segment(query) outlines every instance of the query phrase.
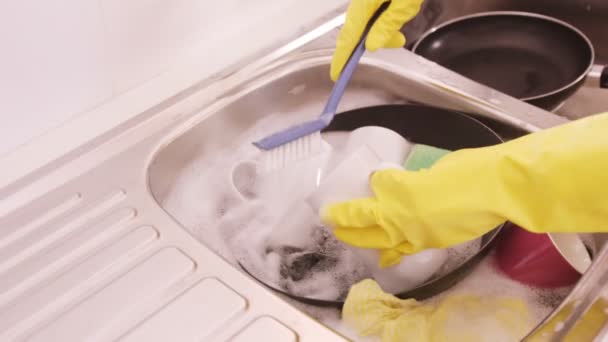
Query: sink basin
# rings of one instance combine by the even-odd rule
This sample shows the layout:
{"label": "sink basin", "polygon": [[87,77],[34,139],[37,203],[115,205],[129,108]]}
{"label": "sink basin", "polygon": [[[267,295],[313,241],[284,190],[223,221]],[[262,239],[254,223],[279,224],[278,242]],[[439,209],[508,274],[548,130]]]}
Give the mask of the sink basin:
{"label": "sink basin", "polygon": [[[219,230],[220,222],[236,199],[230,192],[230,166],[251,151],[250,142],[269,132],[261,130],[260,122],[272,123],[277,129],[318,116],[332,85],[327,76],[336,29],[298,51],[274,62],[251,77],[238,82],[192,120],[162,142],[162,147],[153,157],[148,169],[148,187],[159,205],[198,240],[237,268],[237,263],[224,239],[226,232]],[[379,104],[400,103],[421,103],[468,113],[480,119],[508,140],[537,130],[563,124],[566,120],[476,83],[415,55],[408,50],[384,50],[364,56],[338,111]],[[493,9],[488,7],[472,6],[473,2],[466,2],[467,6],[459,7],[452,3],[429,0],[419,19],[407,27],[410,44],[415,38],[415,30],[422,32],[429,27],[456,16]],[[557,112],[565,117],[574,118],[591,114],[608,107],[607,97],[598,95],[606,91],[589,88],[582,88]],[[289,301],[295,306],[324,321],[327,316],[336,317],[337,313],[331,309],[320,309]],[[216,184],[224,184],[220,196]],[[511,9],[515,8],[494,7],[494,9]],[[567,298],[563,303],[572,302]]]}
{"label": "sink basin", "polygon": [[[169,192],[186,167],[197,161],[203,167],[215,162],[232,153],[242,145],[250,142],[237,141],[245,131],[252,129],[263,118],[273,117],[275,122],[283,122],[275,128],[283,128],[294,123],[315,118],[323,107],[332,85],[327,76],[330,51],[321,51],[316,54],[277,68],[272,74],[241,85],[224,101],[223,106],[170,142],[156,154],[149,168],[149,184],[153,195],[162,206]],[[422,74],[409,72],[416,63],[429,63],[407,51],[386,50],[364,58],[340,104],[339,112],[361,107],[380,104],[421,103],[468,113],[489,125],[505,138],[510,139],[535,130],[566,122],[524,103],[479,85],[441,67],[443,74],[427,78]],[[490,98],[485,102],[473,102],[466,98],[474,93],[457,95],[445,83],[431,84],[435,79],[457,78],[462,89],[475,89],[475,96]],[[251,137],[251,141],[269,132],[265,131]],[[517,119],[532,120],[533,124]],[[500,109],[496,107],[497,102],[502,104]],[[410,67],[404,66],[407,59]]]}
{"label": "sink basin", "polygon": [[[327,76],[332,50],[325,48],[334,43],[330,39],[315,48],[295,54],[279,61],[257,75],[238,84],[221,96],[187,125],[182,126],[161,144],[162,148],[152,157],[148,170],[148,187],[159,205],[198,240],[238,269],[238,265],[224,238],[230,233],[230,226],[220,224],[235,217],[229,210],[237,200],[231,189],[230,167],[252,152],[251,142],[269,132],[261,129],[260,123],[273,124],[275,129],[316,117],[321,110],[332,85]],[[383,50],[364,57],[341,103],[339,111],[378,104],[419,103],[470,113],[487,123],[508,139],[541,129],[564,123],[563,119],[471,81],[405,50]],[[311,314],[327,324],[326,318],[338,315],[335,309],[313,307],[290,301],[294,305]],[[250,222],[235,220],[233,226],[237,228]],[[256,237],[251,235],[251,243],[255,244]]]}

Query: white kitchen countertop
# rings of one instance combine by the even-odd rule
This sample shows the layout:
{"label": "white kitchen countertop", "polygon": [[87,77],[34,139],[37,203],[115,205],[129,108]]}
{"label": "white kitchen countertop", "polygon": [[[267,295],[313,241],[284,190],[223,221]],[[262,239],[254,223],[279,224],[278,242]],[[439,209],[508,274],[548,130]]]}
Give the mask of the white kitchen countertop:
{"label": "white kitchen countertop", "polygon": [[[162,8],[145,8],[146,0],[130,1],[128,5],[114,0],[88,0],[102,3],[102,14],[76,0],[68,0],[62,8],[50,6],[36,10],[38,17],[28,21],[22,18],[32,11],[29,1],[0,6],[0,13],[18,19],[0,24],[0,31],[24,33],[10,36],[0,34],[0,41],[10,41],[20,54],[9,55],[13,59],[3,66],[9,77],[0,81],[3,88],[12,90],[0,96],[5,106],[0,105],[0,117],[3,121],[0,131],[0,165],[11,165],[0,169],[0,188],[121,124],[183,90],[258,52],[278,47],[304,31],[344,11],[347,0],[280,1],[268,0],[244,5],[234,1],[224,4],[223,11],[213,10],[211,15],[219,17],[226,13],[225,19],[215,19],[199,27],[191,23],[181,24],[180,19],[184,17],[195,24],[201,17],[191,17],[190,12],[204,10],[196,0],[165,1]],[[52,37],[44,35],[45,30],[58,25],[58,21],[42,14],[45,10],[70,18],[67,24],[51,30]],[[102,59],[86,54],[103,48],[103,54],[107,59],[109,51],[120,51],[109,56],[114,59],[113,64],[104,64]],[[68,36],[55,46],[44,41],[63,34]],[[176,47],[170,39],[186,36],[184,45]],[[176,54],[171,56],[154,54],[173,47]],[[40,24],[32,28],[14,27],[20,22]],[[162,30],[157,27],[164,19],[171,25]],[[113,28],[110,32],[101,29],[94,23]],[[39,70],[28,70],[40,60]],[[14,42],[14,37],[23,37],[23,44]],[[101,46],[91,46],[91,36],[97,42]],[[45,62],[46,57],[56,60],[55,64]],[[169,8],[178,14],[166,15]],[[74,53],[81,53],[81,59],[70,55]],[[157,46],[151,46],[159,40],[163,41]],[[69,36],[74,31],[83,34]],[[125,38],[126,33],[130,35],[131,41]],[[152,32],[145,28],[156,28]],[[163,1],[156,1],[157,7]],[[19,82],[25,83],[19,88]]]}

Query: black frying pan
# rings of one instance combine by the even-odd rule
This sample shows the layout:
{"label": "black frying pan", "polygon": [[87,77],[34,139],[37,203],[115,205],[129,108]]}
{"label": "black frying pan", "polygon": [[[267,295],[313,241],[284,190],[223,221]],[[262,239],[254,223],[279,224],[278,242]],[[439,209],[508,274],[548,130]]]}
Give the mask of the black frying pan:
{"label": "black frying pan", "polygon": [[[412,48],[413,52],[471,79],[542,108],[553,110],[577,90],[583,83],[594,62],[594,49],[589,39],[576,28],[562,21],[547,16],[524,12],[488,12],[459,18],[445,23],[431,30],[422,36]],[[601,79],[601,86],[608,89],[608,68],[604,68]]]}
{"label": "black frying pan", "polygon": [[[351,131],[363,126],[379,126],[391,129],[395,131],[412,142],[426,144],[452,150],[487,146],[501,143],[502,139],[492,130],[477,120],[465,114],[447,110],[419,105],[409,105],[386,105],[369,107],[352,110],[337,115],[325,131]],[[396,295],[402,298],[414,298],[420,300],[433,296],[451,287],[466,276],[472,269],[490,250],[492,244],[502,225],[482,236],[482,246],[477,254],[472,256],[450,272],[442,276],[433,278],[415,288]],[[289,293],[286,289],[278,288],[266,283],[241,264],[242,268],[251,276],[270,288],[297,300],[310,304],[325,306],[340,306],[344,304],[342,300],[328,300],[299,296]]]}

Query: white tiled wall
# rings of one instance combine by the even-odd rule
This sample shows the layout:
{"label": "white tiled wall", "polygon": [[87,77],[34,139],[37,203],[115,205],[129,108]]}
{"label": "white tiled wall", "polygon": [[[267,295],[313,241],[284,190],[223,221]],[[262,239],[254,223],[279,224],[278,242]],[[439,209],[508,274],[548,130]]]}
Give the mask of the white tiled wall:
{"label": "white tiled wall", "polygon": [[255,0],[22,0],[2,0],[0,6],[0,156],[33,137],[61,124],[71,117],[109,101],[177,65],[196,52],[210,69],[220,68],[238,53],[256,48],[261,34],[272,40],[272,32],[286,31],[285,25],[300,25],[311,17],[348,0]]}
{"label": "white tiled wall", "polygon": [[213,1],[195,0],[104,0],[102,4],[102,11],[107,24],[107,34],[115,52],[115,86],[118,91],[124,91],[139,83],[142,79],[146,79],[153,76],[163,70],[183,53],[189,45],[204,38],[209,35],[220,34],[217,30],[217,24],[238,9],[234,0]]}
{"label": "white tiled wall", "polygon": [[27,139],[61,123],[67,118],[112,96],[111,71],[104,39],[102,21],[97,0],[0,0],[0,155]]}

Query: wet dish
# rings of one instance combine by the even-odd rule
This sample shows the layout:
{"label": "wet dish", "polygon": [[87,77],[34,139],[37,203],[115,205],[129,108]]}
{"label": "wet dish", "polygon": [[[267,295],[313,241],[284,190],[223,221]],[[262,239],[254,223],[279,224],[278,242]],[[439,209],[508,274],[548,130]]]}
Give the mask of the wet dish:
{"label": "wet dish", "polygon": [[[245,234],[233,247],[237,259],[246,272],[270,288],[301,301],[318,305],[340,305],[352,284],[368,276],[366,269],[320,224],[316,229],[309,248],[300,248],[294,249],[287,246],[275,246],[270,249],[257,247],[257,255],[245,252],[247,242],[254,243],[250,234]],[[357,109],[338,115],[324,133],[335,132],[347,132],[365,126],[380,126],[394,130],[412,142],[427,144],[451,150],[491,145],[501,142],[501,138],[480,122],[463,114],[435,108],[413,105],[388,105]],[[401,297],[424,299],[435,295],[451,287],[466,275],[487,253],[500,227],[498,227],[477,240],[451,250],[449,260],[437,273],[424,283],[397,294]],[[279,272],[267,272],[269,267]],[[333,285],[323,287],[324,282]],[[310,287],[316,287],[320,291],[315,291]],[[266,265],[263,270],[259,265]]]}

